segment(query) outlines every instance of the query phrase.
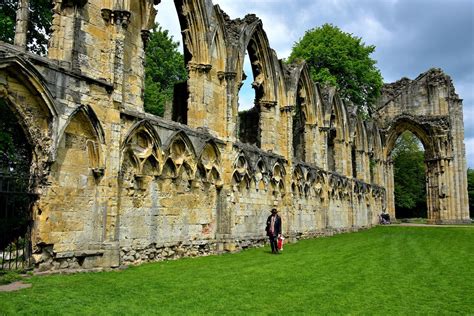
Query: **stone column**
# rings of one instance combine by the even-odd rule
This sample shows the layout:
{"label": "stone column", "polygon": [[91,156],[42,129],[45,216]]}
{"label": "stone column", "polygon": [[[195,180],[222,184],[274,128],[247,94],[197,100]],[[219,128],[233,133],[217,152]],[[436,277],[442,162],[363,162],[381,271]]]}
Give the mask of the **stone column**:
{"label": "stone column", "polygon": [[130,20],[131,14],[129,11],[115,10],[113,12],[113,21],[115,25],[115,33],[114,42],[115,46],[114,55],[114,75],[113,80],[114,88],[113,97],[114,103],[120,107],[123,107],[124,97],[123,84],[124,86],[124,61],[125,45],[126,29]]}
{"label": "stone column", "polygon": [[321,127],[319,128],[320,134],[321,139],[322,137],[321,146],[320,144],[321,148],[320,164],[322,169],[328,170],[328,151],[327,149],[328,145],[327,138],[328,140],[328,135],[330,128],[328,127]]}
{"label": "stone column", "polygon": [[198,64],[190,62],[188,65],[188,74],[189,72],[188,86],[189,96],[187,102],[187,118],[186,122],[188,126],[195,128],[202,127],[210,128],[212,131],[212,123],[209,119],[207,114],[208,98],[205,94],[210,92],[205,89],[209,74],[212,67],[210,64]]}
{"label": "stone column", "polygon": [[370,178],[368,181],[367,172],[370,167],[366,165],[366,162],[365,151],[356,149],[356,166],[357,178],[365,182],[370,182]]}
{"label": "stone column", "polygon": [[225,136],[229,141],[234,142],[238,139],[237,130],[238,107],[236,95],[238,95],[238,88],[235,81],[237,73],[233,72],[218,72],[217,74],[219,79],[221,83],[225,85],[226,97],[225,96],[226,116],[226,122],[225,126],[226,130]]}
{"label": "stone column", "polygon": [[470,222],[469,213],[469,203],[467,185],[467,167],[465,150],[464,137],[463,115],[462,106],[462,100],[458,98],[447,98],[447,100],[450,104],[450,115],[452,143],[452,148],[453,158],[451,162],[452,177],[454,181],[455,190],[453,193],[453,198],[455,201],[454,217],[452,218],[457,222],[463,223]]}
{"label": "stone column", "polygon": [[346,141],[337,137],[334,141],[334,151],[335,167],[335,171],[341,174],[342,175],[346,175],[347,177],[347,172],[346,168],[347,164],[347,156],[345,151]]}
{"label": "stone column", "polygon": [[438,163],[435,158],[431,160],[427,161],[427,207],[427,213],[428,223],[433,224],[439,223],[440,219],[440,210],[439,187],[439,176]]}
{"label": "stone column", "polygon": [[16,13],[16,26],[15,31],[14,44],[23,48],[26,49],[27,43],[27,32],[28,28],[29,10],[29,0],[20,0],[18,3],[18,7]]}
{"label": "stone column", "polygon": [[305,143],[305,161],[309,163],[315,164],[319,164],[320,159],[317,146],[321,144],[317,141],[317,132],[318,132],[317,128],[317,124],[312,124],[308,123],[306,124],[305,125],[305,129],[304,133],[305,133],[304,139]]}
{"label": "stone column", "polygon": [[275,117],[276,101],[260,101],[257,105],[260,109],[260,120],[259,124],[260,128],[260,148],[265,151],[274,151],[276,146],[275,145],[275,133],[277,133],[276,126]]}
{"label": "stone column", "polygon": [[280,154],[287,158],[289,162],[289,166],[291,166],[293,159],[293,114],[294,106],[288,105],[290,106],[281,107],[280,109],[282,116],[282,124],[278,130],[274,131],[281,136],[279,137],[283,136],[286,138],[286,142],[283,143],[286,148],[281,148]]}
{"label": "stone column", "polygon": [[394,185],[394,178],[393,159],[392,161],[391,159],[387,161],[386,174],[386,180],[385,184],[386,192],[387,211],[391,218],[395,219],[396,218],[395,213],[395,206]]}

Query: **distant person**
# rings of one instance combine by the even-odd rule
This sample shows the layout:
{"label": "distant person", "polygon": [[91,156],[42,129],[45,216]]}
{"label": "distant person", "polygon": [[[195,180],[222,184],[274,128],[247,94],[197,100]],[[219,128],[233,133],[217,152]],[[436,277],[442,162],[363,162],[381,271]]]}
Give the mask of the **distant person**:
{"label": "distant person", "polygon": [[388,213],[382,212],[380,216],[380,223],[383,224],[390,224],[390,215]]}
{"label": "distant person", "polygon": [[271,211],[271,215],[267,218],[266,227],[265,229],[268,237],[269,237],[272,253],[278,254],[277,253],[279,252],[277,244],[278,238],[281,234],[281,218],[278,214],[278,210],[274,207]]}

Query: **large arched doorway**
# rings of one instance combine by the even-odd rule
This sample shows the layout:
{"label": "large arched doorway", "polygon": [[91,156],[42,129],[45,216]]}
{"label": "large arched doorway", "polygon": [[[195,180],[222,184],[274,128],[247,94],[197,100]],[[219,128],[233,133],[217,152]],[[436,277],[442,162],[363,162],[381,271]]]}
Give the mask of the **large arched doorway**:
{"label": "large arched doorway", "polygon": [[390,159],[393,163],[394,177],[395,217],[404,221],[413,221],[418,220],[422,222],[427,218],[426,193],[426,176],[425,153],[422,142],[410,131],[404,131],[398,138],[390,155]]}
{"label": "large arched doorway", "polygon": [[19,124],[15,115],[11,110],[4,99],[0,99],[0,113],[1,117],[0,124],[0,270],[21,269],[28,267],[30,262],[31,250],[30,236],[32,220],[31,207],[34,197],[30,190],[32,181],[30,173],[30,169],[32,158],[32,150],[28,140]]}
{"label": "large arched doorway", "polygon": [[[387,163],[387,169],[386,178],[388,193],[388,208],[391,215],[395,216],[397,212],[395,206],[396,202],[395,191],[396,187],[394,179],[395,167],[392,157],[393,152],[396,148],[397,141],[405,132],[410,132],[418,139],[424,148],[424,161],[426,168],[425,174],[426,198],[426,207],[427,205],[426,217],[428,223],[446,223],[450,217],[454,216],[455,208],[452,193],[447,191],[449,187],[454,185],[453,181],[450,177],[449,169],[452,162],[452,155],[449,142],[439,141],[447,138],[446,133],[446,127],[438,121],[423,121],[416,117],[403,115],[399,117],[392,122],[392,124],[385,134],[385,155]],[[409,172],[409,170],[401,170],[398,172]],[[422,175],[418,175],[422,179]]]}

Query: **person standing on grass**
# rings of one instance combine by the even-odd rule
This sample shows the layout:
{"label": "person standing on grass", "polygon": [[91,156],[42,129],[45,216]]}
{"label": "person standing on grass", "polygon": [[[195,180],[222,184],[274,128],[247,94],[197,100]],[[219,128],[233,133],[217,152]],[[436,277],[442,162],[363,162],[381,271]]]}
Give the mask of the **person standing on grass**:
{"label": "person standing on grass", "polygon": [[281,234],[281,218],[278,214],[278,210],[274,207],[271,211],[271,215],[267,218],[266,227],[266,232],[268,237],[269,237],[272,253],[278,253],[278,249],[277,244],[278,238]]}

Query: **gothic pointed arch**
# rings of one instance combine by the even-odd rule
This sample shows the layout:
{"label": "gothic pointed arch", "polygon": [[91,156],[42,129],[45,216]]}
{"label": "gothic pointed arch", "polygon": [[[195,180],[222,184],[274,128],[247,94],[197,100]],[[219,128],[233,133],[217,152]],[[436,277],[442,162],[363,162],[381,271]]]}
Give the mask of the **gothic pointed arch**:
{"label": "gothic pointed arch", "polygon": [[171,135],[164,146],[165,150],[165,154],[168,159],[171,159],[176,167],[176,171],[178,175],[184,174],[188,177],[193,177],[197,168],[197,157],[193,143],[191,141],[184,131],[179,131]]}
{"label": "gothic pointed arch", "polygon": [[94,131],[97,137],[97,139],[101,144],[105,144],[105,133],[101,123],[96,114],[94,110],[88,105],[81,105],[74,110],[69,116],[65,122],[63,127],[59,133],[59,138],[63,137],[64,132],[67,127],[76,116],[77,115],[83,115],[88,118],[88,122]]}
{"label": "gothic pointed arch", "polygon": [[[54,98],[46,84],[46,82],[38,70],[28,61],[18,56],[0,58],[0,98],[5,99],[8,105],[12,110],[14,114],[18,117],[18,121],[30,143],[34,145],[33,148],[35,155],[45,157],[41,159],[53,160],[55,159],[57,143],[59,139],[57,131],[59,124],[59,111],[54,101]],[[24,95],[13,92],[16,85],[25,87]]]}
{"label": "gothic pointed arch", "polygon": [[66,144],[66,148],[73,147],[79,143],[82,143],[87,152],[88,156],[89,166],[96,176],[102,175],[104,173],[105,165],[105,160],[103,147],[105,144],[105,133],[99,120],[93,109],[88,105],[81,105],[70,114],[66,121],[63,128],[60,132],[60,145],[64,141]]}
{"label": "gothic pointed arch", "polygon": [[331,87],[323,88],[323,99],[325,104],[324,117],[324,122],[326,126],[326,145],[327,147],[326,154],[328,170],[337,172],[341,174],[349,174],[347,165],[345,161],[336,159],[336,157],[342,157],[347,153],[346,143],[349,139],[349,131],[348,124],[349,126],[347,111],[343,102],[337,94],[335,88]]}
{"label": "gothic pointed arch", "polygon": [[382,153],[382,157],[388,157],[393,149],[396,141],[401,134],[405,131],[409,131],[413,133],[422,143],[425,149],[427,156],[427,158],[436,156],[435,149],[436,151],[435,145],[431,136],[437,134],[437,127],[429,124],[425,124],[421,123],[418,119],[412,116],[408,115],[400,115],[394,119],[391,125],[384,135],[386,135],[386,139],[384,148],[384,152]]}
{"label": "gothic pointed arch", "polygon": [[[277,92],[277,76],[276,72],[277,66],[273,57],[273,52],[270,47],[266,33],[263,28],[263,25],[260,19],[253,15],[247,15],[245,19],[249,21],[242,33],[242,45],[238,56],[243,60],[246,52],[248,52],[252,69],[254,81],[251,86],[255,89],[255,103],[264,106],[272,106],[276,105],[278,101]],[[237,72],[242,73],[243,69],[238,69]],[[243,61],[239,64],[243,66]]]}
{"label": "gothic pointed arch", "polygon": [[383,136],[381,131],[377,125],[372,123],[370,126],[368,139],[369,141],[369,182],[373,184],[380,185],[383,181],[383,162],[385,161],[384,152],[383,140],[382,139]]}
{"label": "gothic pointed arch", "polygon": [[[10,76],[15,77],[32,92],[34,92],[35,96],[42,100],[42,105],[52,118],[56,119],[59,113],[56,105],[53,100],[55,100],[48,88],[42,75],[30,62],[18,56],[12,57],[0,58],[0,70]],[[8,85],[4,88],[8,91],[9,90]]]}
{"label": "gothic pointed arch", "polygon": [[247,154],[243,151],[239,151],[236,156],[233,163],[233,168],[237,173],[242,175],[246,174],[250,175],[252,172],[252,168],[250,164],[250,159]]}
{"label": "gothic pointed arch", "polygon": [[198,163],[197,167],[199,172],[199,176],[204,180],[211,183],[216,184],[221,184],[221,167],[222,169],[221,160],[221,153],[217,145],[213,140],[208,140],[204,145],[200,151],[198,158]]}
{"label": "gothic pointed arch", "polygon": [[299,164],[294,167],[294,168],[292,176],[292,190],[294,195],[297,196],[301,196],[305,194],[306,178],[306,170]]}
{"label": "gothic pointed arch", "polygon": [[308,67],[305,62],[301,62],[293,65],[288,69],[289,73],[287,77],[288,97],[289,104],[293,105],[296,107],[301,107],[301,110],[304,114],[305,122],[308,124],[312,124],[319,125],[322,118],[321,105],[317,95],[314,83],[310,76]]}
{"label": "gothic pointed arch", "polygon": [[299,161],[304,161],[312,163],[316,163],[315,154],[317,150],[315,147],[315,130],[321,122],[322,116],[321,107],[321,103],[316,93],[316,88],[310,76],[306,63],[301,63],[292,65],[288,68],[287,83],[289,104],[293,105],[292,124],[292,132],[293,137],[292,142],[293,146],[292,151],[294,158]]}
{"label": "gothic pointed arch", "polygon": [[219,23],[212,28],[210,34],[210,41],[211,45],[210,50],[210,56],[211,62],[221,80],[227,75],[228,77],[230,74],[225,74],[227,65],[226,63],[227,59],[227,51],[225,39],[225,28],[224,30],[225,23],[218,4],[213,7],[213,15]]}
{"label": "gothic pointed arch", "polygon": [[206,0],[175,0],[175,4],[183,37],[183,41],[185,62],[189,67],[207,67],[211,65],[211,61],[209,48],[211,41],[211,29],[209,5]]}
{"label": "gothic pointed arch", "polygon": [[344,103],[336,92],[333,88],[329,88],[328,91],[323,92],[324,96],[325,102],[324,119],[324,123],[331,128],[335,128],[337,131],[337,139],[349,139],[349,123],[347,110]]}
{"label": "gothic pointed arch", "polygon": [[282,162],[278,161],[273,164],[272,170],[272,174],[271,183],[273,188],[274,194],[278,194],[283,195],[285,192],[285,181],[286,171],[284,166]]}
{"label": "gothic pointed arch", "polygon": [[361,118],[356,116],[351,123],[352,130],[351,133],[351,153],[352,173],[352,177],[360,179],[366,181],[369,179],[367,172],[369,165],[368,157],[369,151],[368,136],[366,126]]}
{"label": "gothic pointed arch", "polygon": [[57,148],[56,159],[51,167],[51,172],[54,185],[71,190],[76,193],[71,194],[71,203],[75,203],[83,198],[79,192],[82,189],[91,185],[98,185],[106,171],[105,146],[104,134],[100,123],[90,107],[86,106],[79,106],[67,119],[64,128],[61,132]]}
{"label": "gothic pointed arch", "polygon": [[250,160],[247,154],[243,151],[239,151],[236,156],[233,163],[232,170],[232,181],[233,185],[238,187],[239,189],[246,188],[246,189],[250,188],[251,182],[251,175],[252,173],[250,164]]}
{"label": "gothic pointed arch", "polygon": [[151,176],[160,174],[164,159],[162,149],[161,139],[160,138],[152,124],[145,119],[134,124],[127,133],[121,146],[122,158],[122,172],[125,172],[124,168],[126,168],[125,164],[131,164],[136,175],[141,175],[145,173],[145,168]]}
{"label": "gothic pointed arch", "polygon": [[254,175],[254,179],[256,187],[260,190],[265,189],[266,189],[269,182],[270,181],[269,176],[269,170],[268,163],[264,157],[263,156],[259,156],[256,161],[255,165],[253,169],[255,170]]}

